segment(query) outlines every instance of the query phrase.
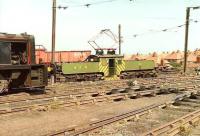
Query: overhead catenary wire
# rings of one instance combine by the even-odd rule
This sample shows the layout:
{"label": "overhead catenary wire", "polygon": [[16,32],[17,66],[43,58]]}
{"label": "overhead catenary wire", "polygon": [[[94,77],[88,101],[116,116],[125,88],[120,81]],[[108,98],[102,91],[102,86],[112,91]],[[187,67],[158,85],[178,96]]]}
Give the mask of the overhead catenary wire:
{"label": "overhead catenary wire", "polygon": [[[67,9],[73,7],[71,8],[76,7],[84,7],[88,8],[94,5],[99,5],[101,4],[115,2],[120,0],[102,0],[100,1],[91,2],[87,3],[81,4],[76,3],[78,4],[64,6],[60,5],[56,7],[52,7],[54,8],[63,9]],[[182,24],[174,27],[172,27],[159,30],[152,31],[144,33],[135,34],[131,36],[131,38],[135,38],[139,36],[153,33],[165,32],[169,32],[171,30],[181,28],[187,24]],[[188,20],[193,22],[195,23],[197,23],[200,21],[196,20]],[[137,0],[126,0],[129,1],[134,2]],[[115,46],[114,44],[113,46]]]}
{"label": "overhead catenary wire", "polygon": [[[108,3],[119,1],[120,0],[102,0],[104,1],[99,1],[82,4],[72,5],[67,5],[63,6],[65,5],[59,5],[58,7],[54,7],[52,8],[64,9],[65,10],[69,8],[78,7],[84,7],[88,8],[94,5],[98,5]],[[127,1],[133,2],[136,0],[128,0]]]}
{"label": "overhead catenary wire", "polygon": [[[134,38],[145,35],[154,33],[167,32],[171,31],[172,30],[181,28],[185,26],[187,24],[180,24],[182,25],[178,25],[173,27],[165,28],[160,30],[156,30],[152,31],[152,29],[150,32],[146,32],[132,35],[133,39]],[[198,20],[194,20],[192,19],[188,21],[195,23],[199,23],[200,21]]]}

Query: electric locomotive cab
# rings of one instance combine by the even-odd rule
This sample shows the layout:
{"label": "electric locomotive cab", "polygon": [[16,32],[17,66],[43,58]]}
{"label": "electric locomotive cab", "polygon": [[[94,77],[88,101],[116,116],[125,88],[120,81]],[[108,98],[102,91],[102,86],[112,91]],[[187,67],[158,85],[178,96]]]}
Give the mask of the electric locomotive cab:
{"label": "electric locomotive cab", "polygon": [[[92,55],[88,57],[91,62],[91,56],[93,61],[98,61],[99,63],[99,68],[100,72],[104,73],[104,76],[106,80],[109,80],[118,79],[119,76],[121,71],[123,68],[122,64],[124,56],[122,55],[120,55],[116,54],[116,49],[112,48],[99,48],[101,49],[96,49],[96,55]],[[104,51],[107,51],[105,55]]]}

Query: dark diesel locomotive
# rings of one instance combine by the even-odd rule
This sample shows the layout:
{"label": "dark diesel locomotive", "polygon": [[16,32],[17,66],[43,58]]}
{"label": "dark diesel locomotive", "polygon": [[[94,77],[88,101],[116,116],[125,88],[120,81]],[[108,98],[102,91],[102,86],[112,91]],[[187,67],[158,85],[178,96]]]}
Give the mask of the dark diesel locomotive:
{"label": "dark diesel locomotive", "polygon": [[47,69],[45,65],[40,64],[36,64],[35,59],[35,44],[34,37],[30,35],[25,34],[15,35],[17,34],[12,34],[0,33],[0,93],[5,92],[21,89],[31,90],[34,89],[44,89],[47,84]]}

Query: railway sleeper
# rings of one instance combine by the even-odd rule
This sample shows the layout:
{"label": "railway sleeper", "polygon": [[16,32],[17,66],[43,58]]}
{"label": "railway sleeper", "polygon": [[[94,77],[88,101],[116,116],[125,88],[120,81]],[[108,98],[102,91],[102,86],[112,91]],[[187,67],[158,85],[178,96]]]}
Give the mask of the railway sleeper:
{"label": "railway sleeper", "polygon": [[[133,110],[130,115],[130,113],[126,114],[125,115],[124,113],[122,118],[120,114],[120,117],[119,115],[115,117],[110,118],[112,119],[116,119],[115,121],[109,120],[109,119],[97,121],[95,124],[95,122],[91,123],[90,122],[87,126],[92,127],[95,129],[96,128],[100,128],[102,123],[103,125],[105,121],[105,124],[111,124],[111,123],[119,121],[124,119],[124,121],[132,120],[134,117],[137,118],[138,118],[138,114],[142,113],[140,114],[142,115],[143,113],[137,110],[137,112],[133,112]],[[173,106],[171,107],[167,107],[164,109],[163,110],[167,109],[168,111],[168,108],[172,108],[169,110],[173,110],[175,112],[176,110],[173,109],[177,109],[178,110],[180,108],[180,110],[181,113],[182,107],[181,108],[180,107],[173,107]],[[149,110],[147,111],[143,112],[146,114],[151,113],[152,107],[147,109]],[[118,98],[124,98],[123,95],[119,97],[115,97]],[[84,132],[82,133],[86,132],[86,131],[80,129],[81,131],[79,132]],[[176,126],[172,124],[171,127],[175,128]],[[180,121],[179,124],[180,124],[184,121]],[[85,129],[86,130],[90,130],[86,127]],[[159,105],[157,106],[155,105],[154,107],[159,107]],[[192,124],[193,124],[193,122],[189,123]],[[74,133],[77,134],[81,134],[79,133]],[[191,106],[187,106],[190,107],[191,110]],[[114,96],[113,99],[114,101]],[[165,103],[164,105],[166,105]],[[194,110],[193,108],[192,110]],[[183,112],[185,112],[184,110]],[[136,114],[133,114],[134,113]],[[195,121],[194,122],[195,124]]]}
{"label": "railway sleeper", "polygon": [[184,108],[180,107],[182,108],[178,107],[172,106],[174,107],[170,106],[165,108],[166,112],[170,112],[168,113],[173,114],[171,113],[176,114],[184,113],[185,114],[186,113],[196,111],[194,109],[188,108]]}
{"label": "railway sleeper", "polygon": [[127,71],[123,72],[122,73],[120,76],[121,79],[125,79],[138,78],[145,78],[156,77],[156,75],[157,77],[156,72],[150,71],[132,71],[126,72]]}
{"label": "railway sleeper", "polygon": [[191,96],[191,98],[196,99],[200,99],[200,95],[198,93],[197,95]]}
{"label": "railway sleeper", "polygon": [[[139,113],[133,116],[128,117],[124,119],[123,118],[124,122],[134,122],[139,120],[143,117],[145,117],[152,113],[152,110],[149,110],[145,111],[141,113]],[[155,110],[154,108],[153,110]]]}
{"label": "railway sleeper", "polygon": [[198,91],[196,95],[197,99],[200,95],[200,92]]}
{"label": "railway sleeper", "polygon": [[200,104],[200,99],[193,99],[185,98],[187,99],[183,99],[183,101],[188,102],[199,104]]}
{"label": "railway sleeper", "polygon": [[198,107],[199,107],[199,104],[195,103],[182,101],[177,101],[179,102],[175,102],[174,105],[179,106],[186,106],[195,107],[193,108]]}
{"label": "railway sleeper", "polygon": [[130,94],[127,96],[131,99],[135,99],[140,98],[143,96],[139,93],[135,94]]}
{"label": "railway sleeper", "polygon": [[182,106],[180,107],[171,107],[172,110],[180,111],[188,113],[188,112],[192,112],[196,110],[195,109],[191,107],[186,106]]}

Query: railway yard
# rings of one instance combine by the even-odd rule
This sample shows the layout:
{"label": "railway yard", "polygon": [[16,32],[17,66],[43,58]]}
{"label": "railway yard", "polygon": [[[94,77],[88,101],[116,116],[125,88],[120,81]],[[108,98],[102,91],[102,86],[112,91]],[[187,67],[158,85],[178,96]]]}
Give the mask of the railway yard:
{"label": "railway yard", "polygon": [[[200,28],[195,25],[200,22],[193,10],[200,9],[200,6],[194,6],[199,2],[181,1],[156,1],[116,0],[87,0],[83,1],[77,0],[70,1],[64,0],[29,1],[23,0],[14,1],[0,0],[0,16],[1,20],[0,24],[0,136],[200,136],[200,50],[197,36]],[[185,27],[184,52],[181,47],[183,34],[182,27]],[[180,24],[184,16],[182,9],[186,10],[186,21]],[[112,30],[118,23],[118,33]],[[58,10],[67,10],[66,14],[56,11]],[[189,35],[189,27],[194,34]],[[85,47],[85,42],[89,45],[90,49]],[[97,30],[98,34],[90,38]],[[51,42],[51,51],[48,50]],[[20,31],[25,33],[16,34]],[[52,35],[50,39],[50,30]]]}
{"label": "railway yard", "polygon": [[[189,68],[184,73],[180,69],[183,67],[174,67],[170,68],[157,66],[153,60],[125,60],[124,55],[116,54],[115,49],[97,49],[95,55],[89,55],[85,61],[56,64],[54,63],[50,64],[42,63],[36,64],[35,51],[34,36],[26,34],[27,33],[18,35],[14,34],[0,33],[0,52],[0,88],[0,135],[14,136],[47,136],[64,135],[75,136],[79,135],[92,136],[108,136],[138,136],[142,135],[147,136],[169,135],[172,136],[179,135],[200,134],[198,131],[198,125],[200,114],[199,108],[200,100],[200,80],[198,68]],[[107,50],[107,54],[103,53]],[[7,60],[3,59],[5,56]]]}
{"label": "railway yard", "polygon": [[47,86],[45,91],[29,92],[21,92],[3,95],[0,98],[0,135],[32,135],[39,136],[68,135],[87,135],[94,136],[98,135],[103,136],[107,135],[112,136],[138,136],[142,135],[146,136],[169,135],[200,135],[200,132],[198,126],[200,115],[200,96],[199,89],[200,77],[194,74],[186,75],[176,74],[162,74],[157,77],[149,78],[139,78],[123,80],[100,81],[70,82],[62,82]]}

